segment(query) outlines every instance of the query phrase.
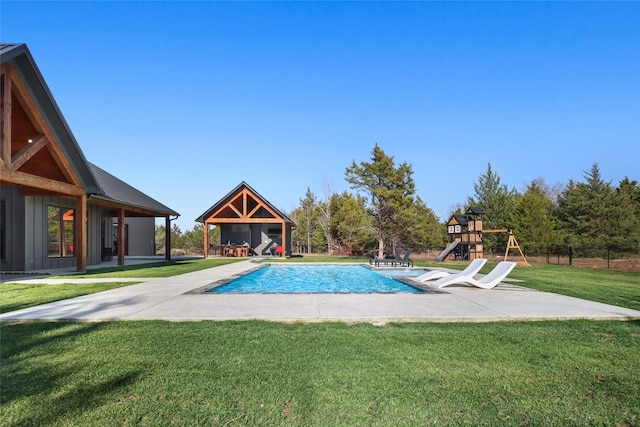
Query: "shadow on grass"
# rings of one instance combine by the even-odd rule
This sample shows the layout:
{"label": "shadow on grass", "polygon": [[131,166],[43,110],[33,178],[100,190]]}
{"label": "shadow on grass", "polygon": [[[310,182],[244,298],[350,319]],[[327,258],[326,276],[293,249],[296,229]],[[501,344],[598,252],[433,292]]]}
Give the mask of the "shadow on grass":
{"label": "shadow on grass", "polygon": [[245,258],[227,258],[205,259],[190,259],[165,261],[108,267],[88,270],[84,273],[79,273],[63,277],[79,278],[99,276],[108,277],[168,277],[192,272],[215,267],[243,260]]}
{"label": "shadow on grass", "polygon": [[91,275],[127,271],[133,271],[145,269],[150,269],[191,264],[194,260],[178,260],[176,261],[163,261],[150,263],[146,263],[108,267],[88,270],[84,273],[80,273],[71,275],[68,277],[79,276],[93,276]]}
{"label": "shadow on grass", "polygon": [[[16,284],[0,285],[0,289],[11,287],[10,289],[0,293],[0,297],[5,298],[0,305],[0,315],[23,309],[74,298],[121,287],[130,286],[139,283],[129,281],[121,282],[115,281],[109,283],[83,284],[61,284],[57,285],[35,284]],[[41,294],[38,292],[44,290]],[[19,293],[19,297],[15,296]]]}
{"label": "shadow on grass", "polygon": [[[144,297],[139,296],[105,302],[85,301],[80,301],[74,298],[53,302],[54,305],[45,304],[27,308],[25,312],[16,313],[15,315],[10,312],[5,314],[8,316],[3,319],[7,321],[40,320],[44,321],[55,319],[66,321],[117,320],[123,316],[121,309],[130,306],[139,304],[144,301]],[[97,313],[101,315],[98,317],[93,316]],[[76,298],[88,297],[84,295]],[[124,315],[128,315],[125,311]]]}
{"label": "shadow on grass", "polygon": [[6,411],[4,415],[15,414],[10,418],[4,418],[3,425],[50,425],[57,424],[69,414],[78,414],[103,405],[110,395],[134,383],[143,373],[135,370],[112,372],[102,376],[91,376],[89,381],[79,381],[77,377],[81,361],[73,355],[74,350],[60,348],[59,343],[66,342],[70,339],[76,340],[84,335],[90,334],[104,328],[106,324],[92,323],[47,322],[40,323],[0,324],[2,339],[0,354],[2,365],[0,376],[2,387],[0,391],[0,405],[8,408],[12,404],[28,408],[42,399],[51,402],[46,408],[31,407],[32,410]]}

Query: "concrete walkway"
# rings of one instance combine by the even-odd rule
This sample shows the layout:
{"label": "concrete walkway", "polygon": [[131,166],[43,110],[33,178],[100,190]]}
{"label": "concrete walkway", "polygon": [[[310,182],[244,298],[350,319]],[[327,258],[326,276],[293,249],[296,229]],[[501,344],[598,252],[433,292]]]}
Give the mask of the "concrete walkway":
{"label": "concrete walkway", "polygon": [[[545,292],[536,291],[504,283],[491,291],[468,287],[450,287],[442,294],[222,294],[202,294],[195,291],[219,280],[238,274],[255,267],[255,263],[248,260],[168,278],[148,279],[143,283],[12,312],[0,314],[0,321],[63,320],[88,321],[158,319],[177,321],[252,319],[293,322],[319,322],[330,321],[382,323],[411,321],[456,322],[476,322],[510,320],[585,319],[618,320],[640,319],[640,311],[623,308]],[[62,281],[69,282],[92,279],[69,279]]]}

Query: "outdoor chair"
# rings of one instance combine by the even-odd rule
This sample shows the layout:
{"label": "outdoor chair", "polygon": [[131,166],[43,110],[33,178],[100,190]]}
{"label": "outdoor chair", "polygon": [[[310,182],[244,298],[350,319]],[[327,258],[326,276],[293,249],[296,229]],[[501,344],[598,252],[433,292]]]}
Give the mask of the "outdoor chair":
{"label": "outdoor chair", "polygon": [[450,276],[452,274],[457,274],[472,277],[479,273],[479,272],[487,261],[485,258],[477,258],[472,261],[464,270],[455,273],[451,273],[439,270],[432,270],[425,273],[421,275],[416,277],[414,280],[421,282],[440,279],[441,278]]}
{"label": "outdoor chair", "polygon": [[377,268],[381,264],[388,265],[400,260],[401,256],[402,256],[403,250],[402,248],[399,248],[395,256],[395,258],[374,258],[369,260],[369,264],[374,264]]}
{"label": "outdoor chair", "polygon": [[410,258],[410,256],[413,250],[413,248],[408,248],[403,258],[396,261],[392,262],[392,266],[400,266],[413,267],[413,262]]}
{"label": "outdoor chair", "polygon": [[470,276],[459,274],[453,274],[447,277],[442,278],[435,281],[431,285],[438,288],[442,288],[453,285],[470,285],[485,289],[491,289],[498,285],[503,280],[504,280],[517,264],[516,262],[502,261],[489,273],[483,277],[477,280]]}

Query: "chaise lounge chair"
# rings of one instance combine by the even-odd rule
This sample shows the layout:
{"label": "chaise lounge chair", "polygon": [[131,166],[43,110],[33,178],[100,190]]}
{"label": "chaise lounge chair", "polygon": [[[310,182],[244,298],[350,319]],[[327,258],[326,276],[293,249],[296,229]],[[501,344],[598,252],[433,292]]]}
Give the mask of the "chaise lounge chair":
{"label": "chaise lounge chair", "polygon": [[397,260],[392,262],[392,266],[402,266],[413,267],[413,262],[410,258],[410,256],[413,250],[413,248],[409,248],[402,259]]}
{"label": "chaise lounge chair", "polygon": [[459,274],[453,274],[447,277],[442,278],[435,281],[431,285],[438,288],[443,288],[446,286],[464,284],[470,285],[485,289],[491,289],[498,285],[502,280],[506,278],[516,265],[516,262],[502,261],[489,273],[483,277],[477,280],[470,276],[466,276]]}
{"label": "chaise lounge chair", "polygon": [[438,270],[432,270],[414,278],[414,280],[421,282],[432,280],[436,280],[441,278],[450,276],[452,274],[462,275],[472,277],[479,273],[479,272],[487,261],[485,258],[478,258],[473,260],[464,270],[454,273],[449,273],[444,271]]}
{"label": "chaise lounge chair", "polygon": [[373,264],[377,267],[381,264],[387,265],[399,261],[402,255],[403,249],[399,248],[395,256],[395,258],[374,258],[369,260],[369,264]]}

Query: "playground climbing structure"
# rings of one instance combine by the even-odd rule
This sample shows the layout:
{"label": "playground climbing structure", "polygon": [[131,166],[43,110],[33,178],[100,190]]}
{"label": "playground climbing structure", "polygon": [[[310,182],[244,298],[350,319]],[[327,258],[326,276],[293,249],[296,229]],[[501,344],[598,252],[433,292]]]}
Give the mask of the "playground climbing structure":
{"label": "playground climbing structure", "polygon": [[478,207],[469,207],[464,214],[456,214],[452,215],[447,224],[448,238],[449,242],[447,246],[436,258],[437,261],[443,261],[447,259],[455,259],[472,260],[478,258],[484,258],[484,247],[483,234],[490,233],[508,233],[509,236],[504,257],[505,262],[508,258],[511,250],[517,249],[519,254],[522,259],[520,263],[528,265],[526,258],[517,241],[511,229],[501,229],[483,230],[483,220],[484,210]]}

